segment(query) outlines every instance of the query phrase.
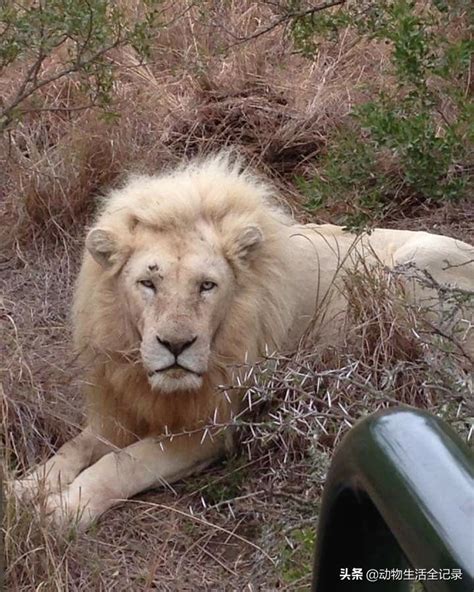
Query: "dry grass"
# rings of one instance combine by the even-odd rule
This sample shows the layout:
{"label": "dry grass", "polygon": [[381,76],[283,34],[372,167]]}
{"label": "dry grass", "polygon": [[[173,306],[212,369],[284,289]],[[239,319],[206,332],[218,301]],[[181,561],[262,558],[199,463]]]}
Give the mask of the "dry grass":
{"label": "dry grass", "polygon": [[[9,478],[48,456],[81,425],[81,373],[71,354],[68,315],[73,283],[79,264],[83,228],[94,206],[94,197],[130,170],[155,170],[232,143],[254,167],[271,177],[299,220],[309,219],[293,182],[295,175],[310,172],[331,131],[342,122],[355,102],[386,84],[386,48],[355,43],[348,33],[337,45],[326,44],[312,63],[295,54],[282,27],[243,44],[238,38],[256,33],[275,15],[272,3],[245,2],[206,2],[206,15],[196,6],[183,13],[184,4],[165,5],[167,19],[183,14],[157,36],[149,64],[140,66],[133,52],[123,50],[112,57],[117,65],[116,109],[121,118],[106,122],[97,111],[29,112],[0,145],[5,164],[1,173],[1,213],[5,240],[1,261],[2,378],[4,391],[0,406],[5,472]],[[406,306],[400,277],[377,270],[369,281],[356,274],[349,285],[352,318],[345,347],[316,353],[306,345],[295,356],[271,356],[257,368],[248,370],[246,384],[254,413],[236,421],[243,452],[239,456],[169,490],[146,493],[112,512],[92,531],[84,535],[52,533],[40,513],[7,499],[4,524],[8,590],[16,591],[157,590],[300,590],[308,588],[311,544],[325,472],[334,446],[357,418],[387,405],[403,402],[427,408],[443,416],[467,438],[472,415],[473,386],[461,350],[439,334],[458,336],[446,317],[428,326],[417,310]],[[470,240],[473,232],[472,204],[461,203],[430,212],[420,210],[413,219],[391,220],[390,225],[433,230]],[[43,90],[37,101],[60,108],[81,104],[81,91],[77,81],[69,78]],[[17,73],[9,72],[0,85],[0,95],[10,92]],[[330,221],[335,212],[323,210],[311,219]]]}
{"label": "dry grass", "polygon": [[[152,57],[146,65],[141,65],[132,49],[117,51],[112,58],[117,68],[114,109],[120,117],[106,122],[98,110],[61,111],[84,103],[79,82],[69,77],[41,90],[35,98],[35,106],[43,105],[56,111],[27,112],[0,147],[0,152],[6,163],[2,176],[4,214],[9,217],[17,236],[20,230],[28,236],[39,229],[49,236],[80,222],[93,206],[92,196],[117,180],[126,171],[139,169],[156,170],[197,153],[205,153],[226,145],[237,145],[248,161],[275,179],[289,196],[297,197],[292,183],[294,175],[314,166],[309,160],[324,146],[328,131],[338,125],[358,99],[365,95],[368,81],[373,89],[382,84],[386,52],[383,47],[358,45],[347,35],[337,47],[327,46],[313,63],[295,54],[284,30],[280,27],[248,43],[236,42],[236,38],[245,37],[260,29],[272,16],[272,9],[264,3],[247,2],[209,3],[206,15],[195,6],[157,35]],[[16,68],[5,74],[0,94],[5,99],[11,93],[19,76]],[[182,6],[166,7],[167,21],[180,12]],[[45,66],[54,71],[61,56],[57,56]]]}

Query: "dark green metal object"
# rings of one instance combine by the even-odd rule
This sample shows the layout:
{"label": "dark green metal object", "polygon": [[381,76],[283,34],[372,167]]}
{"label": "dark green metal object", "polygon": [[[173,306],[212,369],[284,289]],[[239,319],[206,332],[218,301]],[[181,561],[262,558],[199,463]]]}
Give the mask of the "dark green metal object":
{"label": "dark green metal object", "polygon": [[[411,571],[426,569],[426,579],[421,577],[423,588],[430,592],[474,592],[474,458],[472,452],[446,424],[428,413],[410,408],[398,408],[374,414],[358,423],[346,436],[337,450],[330,469],[324,491],[317,539],[312,592],[364,591],[402,592],[412,590]],[[362,568],[363,580],[351,578],[353,568]],[[370,574],[375,581],[367,581],[368,571],[373,570]],[[462,579],[447,576],[458,575],[462,574]],[[385,579],[375,576],[375,571]]]}

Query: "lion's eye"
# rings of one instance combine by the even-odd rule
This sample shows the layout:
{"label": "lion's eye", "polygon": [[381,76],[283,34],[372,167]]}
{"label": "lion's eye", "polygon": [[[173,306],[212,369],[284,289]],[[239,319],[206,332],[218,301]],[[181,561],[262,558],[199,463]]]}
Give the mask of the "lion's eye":
{"label": "lion's eye", "polygon": [[202,292],[209,291],[216,287],[218,285],[214,282],[210,281],[205,281],[201,283],[200,287],[200,291]]}
{"label": "lion's eye", "polygon": [[146,288],[156,291],[155,285],[152,280],[146,279],[142,280],[139,280],[138,283]]}

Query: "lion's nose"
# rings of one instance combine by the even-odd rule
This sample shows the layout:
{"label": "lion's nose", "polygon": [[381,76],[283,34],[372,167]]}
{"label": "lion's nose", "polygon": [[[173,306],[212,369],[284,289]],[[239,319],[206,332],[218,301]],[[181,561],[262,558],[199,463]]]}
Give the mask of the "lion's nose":
{"label": "lion's nose", "polygon": [[176,341],[171,341],[162,339],[158,336],[157,337],[158,342],[169,350],[175,357],[179,356],[182,352],[193,344],[196,340],[197,336],[189,340],[183,341],[184,340]]}

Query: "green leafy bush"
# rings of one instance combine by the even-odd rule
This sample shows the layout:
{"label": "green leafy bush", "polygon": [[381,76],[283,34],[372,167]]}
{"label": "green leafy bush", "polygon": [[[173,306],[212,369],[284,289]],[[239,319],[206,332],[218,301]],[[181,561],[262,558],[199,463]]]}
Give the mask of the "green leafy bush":
{"label": "green leafy bush", "polygon": [[372,99],[355,107],[346,125],[338,129],[329,140],[326,151],[321,158],[319,178],[297,181],[309,197],[308,205],[313,208],[332,201],[345,200],[347,205],[345,222],[350,226],[360,226],[375,218],[380,219],[402,204],[431,203],[457,199],[466,194],[470,178],[468,147],[472,138],[472,104],[466,99],[472,44],[464,20],[463,3],[455,4],[441,2],[421,4],[410,0],[395,0],[382,2],[348,3],[336,12],[300,17],[293,20],[293,33],[295,45],[306,55],[314,55],[317,51],[316,40],[338,35],[342,28],[351,28],[362,38],[386,43],[389,48],[393,82],[388,89],[378,91]]}
{"label": "green leafy bush", "polygon": [[[114,78],[113,73],[114,63],[110,55],[113,50],[127,45],[133,47],[139,56],[146,56],[149,50],[150,38],[157,15],[158,0],[143,0],[138,14],[127,14],[120,4],[99,0],[50,0],[35,2],[3,2],[0,7],[0,75],[13,65],[18,66],[19,78],[12,93],[0,107],[0,129],[5,129],[26,111],[35,111],[34,94],[62,78],[76,75],[88,100],[75,108],[84,108],[97,105],[107,111],[111,102]],[[46,108],[42,103],[41,110],[58,110],[56,104]],[[56,56],[58,62],[51,65]]]}

